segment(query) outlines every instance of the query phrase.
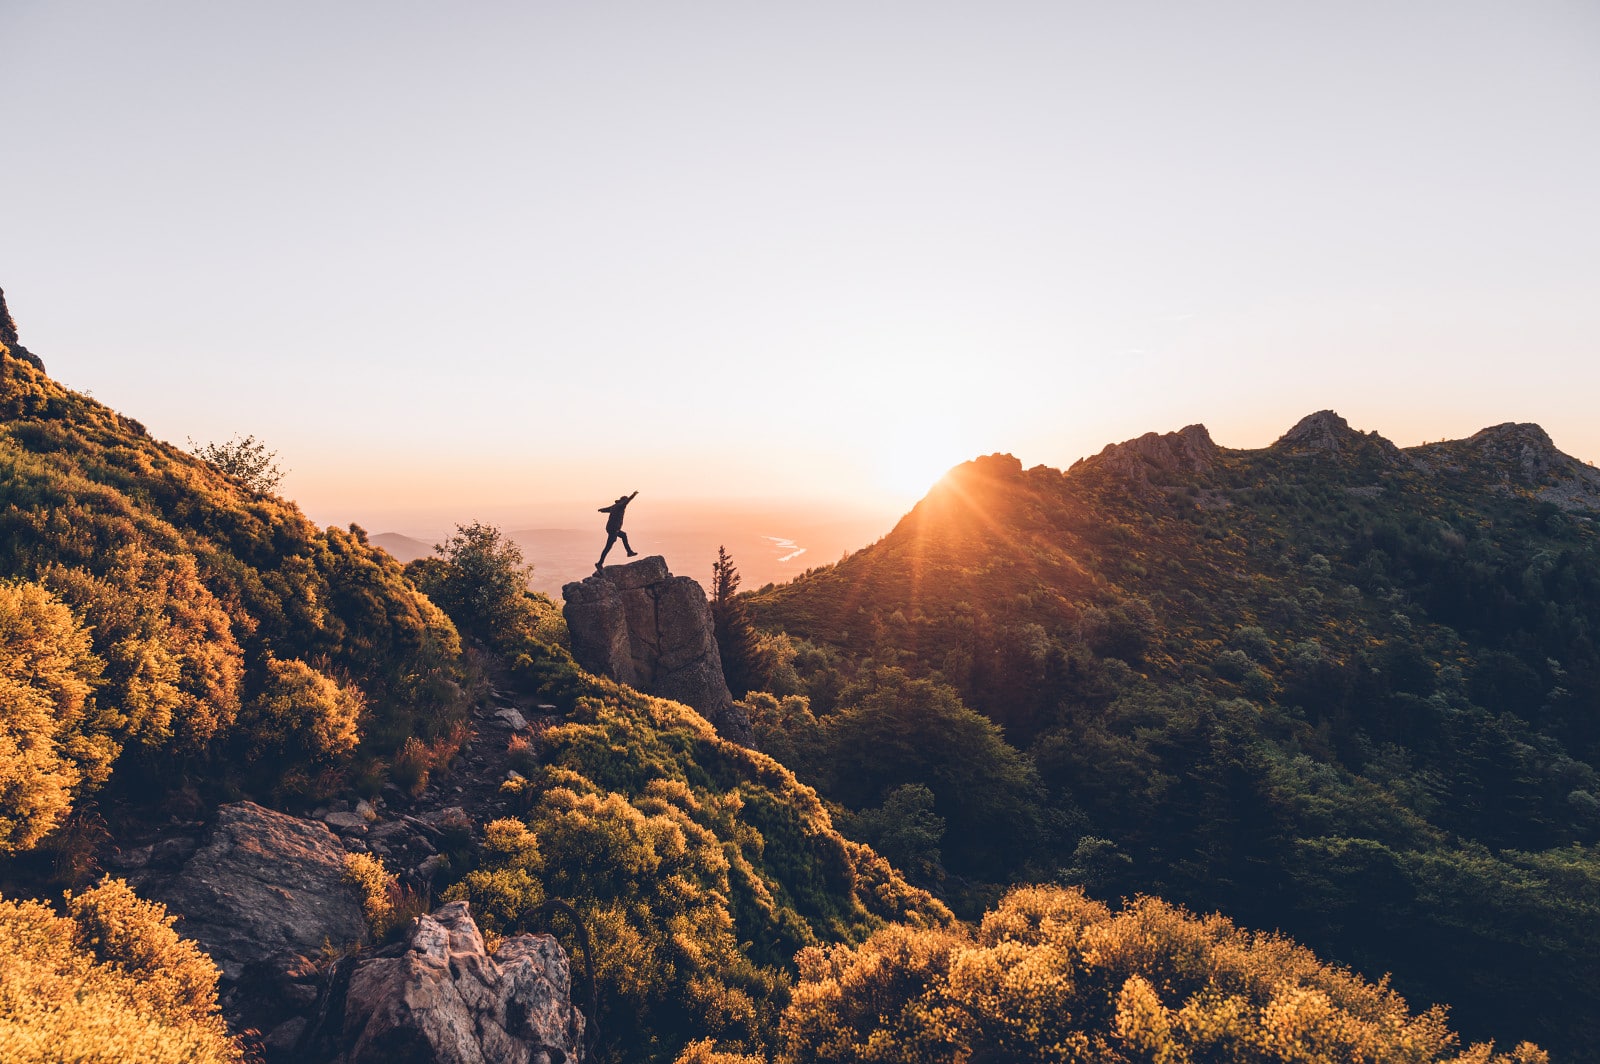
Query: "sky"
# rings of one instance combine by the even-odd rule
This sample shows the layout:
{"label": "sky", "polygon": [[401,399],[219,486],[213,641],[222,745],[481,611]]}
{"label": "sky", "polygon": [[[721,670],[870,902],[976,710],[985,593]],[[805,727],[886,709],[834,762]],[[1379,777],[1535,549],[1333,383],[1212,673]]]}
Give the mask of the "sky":
{"label": "sky", "polygon": [[709,500],[904,511],[951,464],[994,451],[1061,468],[1113,441],[1201,422],[1224,447],[1264,447],[1305,414],[1328,407],[1406,447],[1508,421],[1538,421],[1568,454],[1600,461],[1600,5],[1592,2],[1173,3],[871,2],[142,3],[0,0],[0,97],[5,103],[0,279],[23,340],[62,382],[106,402],[177,445],[255,434],[291,469],[282,489],[319,522],[429,531],[457,518],[534,522],[640,490],[640,503]]}

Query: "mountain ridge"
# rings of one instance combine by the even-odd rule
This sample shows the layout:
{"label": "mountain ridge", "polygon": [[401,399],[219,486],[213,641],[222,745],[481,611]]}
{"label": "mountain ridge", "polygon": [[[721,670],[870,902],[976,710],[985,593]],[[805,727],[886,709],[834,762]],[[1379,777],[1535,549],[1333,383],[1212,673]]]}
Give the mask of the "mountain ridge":
{"label": "mountain ridge", "polygon": [[[740,597],[767,646],[779,685],[807,698],[824,737],[835,714],[899,674],[943,690],[991,720],[1037,771],[1046,795],[1037,810],[1043,830],[1003,879],[1067,869],[1113,896],[1145,891],[1258,926],[1276,926],[1375,979],[1388,971],[1409,999],[1451,1003],[1475,1035],[1519,1030],[1579,1060],[1600,1022],[1600,984],[1600,937],[1571,922],[1578,911],[1600,919],[1600,474],[1558,449],[1539,426],[1506,422],[1462,440],[1405,448],[1318,410],[1264,448],[1219,448],[1201,424],[1113,444],[1063,471],[995,453],[956,466],[877,543],[782,586]],[[950,820],[966,802],[935,775],[880,774],[881,790],[845,785],[835,766],[849,755],[778,720],[764,724],[769,741],[787,744],[803,777],[847,804],[875,832],[899,786],[927,786],[934,815]]]}

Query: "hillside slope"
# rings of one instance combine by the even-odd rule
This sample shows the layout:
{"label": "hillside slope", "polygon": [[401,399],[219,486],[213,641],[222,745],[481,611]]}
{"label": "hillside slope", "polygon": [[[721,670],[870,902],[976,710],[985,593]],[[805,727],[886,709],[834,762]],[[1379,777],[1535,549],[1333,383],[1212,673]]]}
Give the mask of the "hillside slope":
{"label": "hillside slope", "polygon": [[[1527,1037],[1588,1060],[1600,1025],[1600,615],[1600,473],[1559,452],[1536,425],[1497,425],[1469,439],[1404,450],[1325,411],[1306,418],[1267,449],[1220,449],[1201,426],[1117,444],[1063,472],[995,454],[955,469],[877,545],[742,602],[760,628],[789,637],[768,645],[820,714],[806,775],[869,818],[890,787],[926,782],[946,819],[962,800],[935,780],[881,775],[881,792],[838,791],[838,720],[887,667],[950,689],[996,723],[1037,772],[1045,797],[1024,875],[1059,874],[1108,896],[1144,891],[1287,932],[1374,977],[1389,971],[1410,999],[1449,1003],[1474,1036]],[[801,728],[778,739],[807,751]]]}
{"label": "hillside slope", "polygon": [[0,578],[12,603],[3,637],[12,654],[6,666],[10,682],[29,684],[27,660],[55,662],[53,731],[42,745],[13,737],[38,753],[0,794],[0,850],[29,847],[66,819],[76,798],[106,782],[117,796],[144,799],[194,786],[242,786],[288,800],[308,799],[340,781],[319,778],[347,761],[359,742],[386,753],[408,734],[431,734],[460,715],[459,640],[449,619],[405,579],[400,564],[368,544],[361,529],[318,529],[289,501],[256,491],[185,452],[151,438],[138,423],[52,381],[35,357],[19,358],[0,345]]}
{"label": "hillside slope", "polygon": [[[442,895],[470,898],[485,929],[498,932],[545,898],[569,903],[581,915],[593,942],[606,1051],[614,1060],[669,1061],[691,1038],[710,1035],[756,1050],[772,1039],[801,948],[858,942],[890,922],[934,929],[951,923],[949,911],[866,847],[841,837],[813,792],[768,757],[722,741],[694,711],[581,672],[561,646],[560,613],[507,572],[516,602],[490,616],[462,612],[460,631],[484,633],[488,643],[464,654],[457,627],[361,529],[317,529],[287,500],[261,493],[149,435],[135,422],[51,380],[37,357],[13,355],[16,334],[0,303],[6,343],[0,345],[0,905],[7,935],[28,937],[31,951],[12,994],[0,993],[0,1044],[31,1046],[48,1060],[46,1011],[26,1002],[35,983],[55,989],[94,960],[70,943],[33,942],[67,925],[24,897],[53,901],[98,875],[97,862],[124,841],[198,829],[219,803],[249,796],[293,812],[369,798],[396,821],[424,802],[452,813],[436,877],[388,900],[415,906]],[[468,705],[487,686],[476,670],[503,657],[506,695],[550,713],[537,730],[466,735]],[[155,1005],[96,995],[78,1001],[79,1014],[100,1025],[83,1041],[90,1058],[116,1042],[116,1008]],[[500,744],[499,764],[513,760],[524,771],[490,780],[464,780],[452,759],[465,742]],[[464,592],[480,576],[437,557],[415,570]],[[214,1027],[215,976],[194,995],[199,1016]]]}

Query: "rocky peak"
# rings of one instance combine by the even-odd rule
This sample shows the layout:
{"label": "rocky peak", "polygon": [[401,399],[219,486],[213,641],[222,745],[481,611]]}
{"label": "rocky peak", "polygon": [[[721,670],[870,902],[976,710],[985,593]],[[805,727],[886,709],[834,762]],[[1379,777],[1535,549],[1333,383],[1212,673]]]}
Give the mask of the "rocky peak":
{"label": "rocky peak", "polygon": [[1305,416],[1272,446],[1304,451],[1324,451],[1334,453],[1349,449],[1351,445],[1361,439],[1361,434],[1352,429],[1345,419],[1332,410],[1323,410]]}
{"label": "rocky peak", "polygon": [[1459,473],[1467,471],[1499,480],[1503,486],[1533,490],[1537,498],[1569,510],[1600,511],[1600,471],[1559,450],[1540,425],[1509,422],[1485,428],[1467,439],[1422,445],[1410,451],[1420,468]]}
{"label": "rocky peak", "polygon": [[1074,464],[1073,469],[1102,469],[1125,476],[1140,483],[1147,483],[1152,472],[1174,472],[1205,473],[1211,471],[1219,450],[1203,424],[1192,424],[1176,432],[1162,434],[1150,432],[1131,440],[1109,445],[1092,458]]}
{"label": "rocky peak", "polygon": [[1352,428],[1345,419],[1332,410],[1322,410],[1304,417],[1272,445],[1272,449],[1303,455],[1313,454],[1350,455],[1364,453],[1370,457],[1375,450],[1380,459],[1392,465],[1406,465],[1405,457],[1396,445],[1375,432],[1364,433]]}
{"label": "rocky peak", "polygon": [[1463,442],[1467,450],[1475,452],[1477,460],[1497,466],[1514,478],[1528,484],[1539,483],[1552,471],[1572,460],[1557,449],[1548,434],[1538,424],[1509,422],[1483,429]]}
{"label": "rocky peak", "polygon": [[568,625],[574,659],[586,669],[654,695],[688,704],[706,718],[724,738],[748,745],[752,737],[748,720],[734,705],[722,669],[710,608],[704,589],[694,578],[671,575],[663,556],[651,556],[629,563],[608,567],[563,587],[564,613]]}
{"label": "rocky peak", "polygon": [[954,467],[950,472],[951,477],[970,479],[974,478],[997,481],[1018,479],[1024,474],[1020,460],[1008,453],[995,453],[978,457]]}
{"label": "rocky peak", "polygon": [[45,369],[42,361],[20,344],[15,323],[9,312],[5,299],[3,289],[0,289],[0,346],[6,349],[12,357],[18,358],[41,370]]}

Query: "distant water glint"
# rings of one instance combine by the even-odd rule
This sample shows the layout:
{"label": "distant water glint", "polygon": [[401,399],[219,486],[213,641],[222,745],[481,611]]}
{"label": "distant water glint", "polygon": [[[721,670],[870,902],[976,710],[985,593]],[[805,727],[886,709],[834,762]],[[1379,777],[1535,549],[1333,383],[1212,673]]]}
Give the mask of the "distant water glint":
{"label": "distant water glint", "polygon": [[805,553],[807,548],[798,546],[794,540],[788,538],[775,536],[763,536],[772,543],[776,551],[781,552],[777,562],[787,562]]}

